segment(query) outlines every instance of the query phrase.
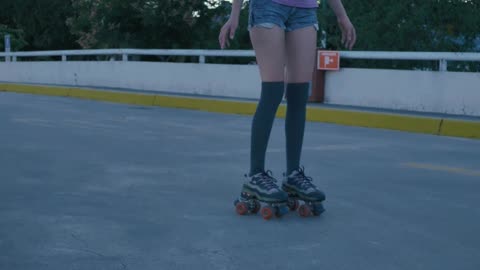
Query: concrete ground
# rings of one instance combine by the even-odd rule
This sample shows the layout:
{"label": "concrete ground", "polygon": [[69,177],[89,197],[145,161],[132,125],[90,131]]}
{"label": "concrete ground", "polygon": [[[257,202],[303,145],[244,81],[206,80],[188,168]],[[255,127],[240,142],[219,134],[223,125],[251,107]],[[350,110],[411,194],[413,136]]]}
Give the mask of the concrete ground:
{"label": "concrete ground", "polygon": [[[294,212],[281,219],[265,221],[259,216],[237,216],[232,202],[239,193],[244,173],[248,171],[251,117],[152,107],[143,107],[52,97],[0,93],[0,269],[143,269],[327,269],[410,270],[419,269],[480,270],[480,209],[477,204],[480,198],[480,141],[316,123],[308,123],[302,165],[327,194],[326,213],[318,218],[301,218]],[[283,119],[275,122],[266,165],[280,178],[285,162]]]}

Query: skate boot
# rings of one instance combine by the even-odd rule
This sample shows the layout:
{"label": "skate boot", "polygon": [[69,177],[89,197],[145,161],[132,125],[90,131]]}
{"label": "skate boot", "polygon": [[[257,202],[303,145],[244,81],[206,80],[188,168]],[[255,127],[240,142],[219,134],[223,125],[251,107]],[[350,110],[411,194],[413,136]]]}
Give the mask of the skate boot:
{"label": "skate boot", "polygon": [[[289,197],[288,202],[288,206],[291,211],[296,211],[298,208],[300,216],[305,217],[313,215],[318,216],[324,212],[325,210],[322,203],[325,199],[325,194],[316,187],[312,182],[312,178],[305,176],[304,169],[303,167],[293,171],[291,174],[287,176],[284,173],[284,180],[282,185],[282,189],[287,192]],[[299,201],[303,201],[305,204],[300,205]]]}
{"label": "skate boot", "polygon": [[[240,197],[234,202],[237,213],[241,215],[252,214],[256,214],[260,211],[263,218],[267,220],[271,219],[274,215],[280,217],[288,213],[288,209],[287,204],[288,196],[286,192],[282,191],[276,183],[278,181],[273,178],[271,172],[267,171],[256,174],[250,177],[246,175],[247,181],[244,183]],[[266,204],[262,208],[262,203]]]}

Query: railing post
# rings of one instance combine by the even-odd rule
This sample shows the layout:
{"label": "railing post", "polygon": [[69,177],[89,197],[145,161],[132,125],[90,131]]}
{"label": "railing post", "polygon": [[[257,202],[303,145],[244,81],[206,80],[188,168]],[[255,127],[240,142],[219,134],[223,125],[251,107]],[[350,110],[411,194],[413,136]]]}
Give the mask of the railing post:
{"label": "railing post", "polygon": [[204,64],[206,62],[206,58],[205,55],[200,55],[199,58],[199,62],[200,64]]}
{"label": "railing post", "polygon": [[122,61],[126,62],[127,60],[128,62],[128,54],[122,54]]}
{"label": "railing post", "polygon": [[17,62],[17,56],[13,56],[12,59],[13,62]]}
{"label": "railing post", "polygon": [[10,62],[10,57],[9,53],[11,52],[11,38],[9,34],[6,34],[4,37],[4,44],[5,52],[7,55],[5,57],[5,62]]}
{"label": "railing post", "polygon": [[[322,49],[326,49],[327,47],[327,34],[325,30],[322,30],[321,33],[321,47]],[[324,2],[326,1],[322,0],[322,3],[326,3]]]}
{"label": "railing post", "polygon": [[443,72],[448,71],[448,64],[447,60],[443,59],[440,59],[439,62],[439,71]]}
{"label": "railing post", "polygon": [[62,62],[66,62],[67,60],[67,56],[66,55],[62,55],[62,59],[61,57]]}

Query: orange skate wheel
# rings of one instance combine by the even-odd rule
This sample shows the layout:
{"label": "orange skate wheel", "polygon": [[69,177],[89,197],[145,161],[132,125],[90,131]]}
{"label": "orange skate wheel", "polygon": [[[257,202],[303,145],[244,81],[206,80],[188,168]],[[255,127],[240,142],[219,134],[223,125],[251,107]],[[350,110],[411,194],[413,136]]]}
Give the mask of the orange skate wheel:
{"label": "orange skate wheel", "polygon": [[299,209],[299,215],[302,217],[307,217],[311,215],[311,211],[309,207],[308,206],[304,204],[305,205],[301,205]]}
{"label": "orange skate wheel", "polygon": [[261,213],[262,217],[266,220],[268,220],[272,218],[274,214],[274,212],[272,208],[273,207],[267,206],[266,206],[261,209]]}
{"label": "orange skate wheel", "polygon": [[246,203],[244,202],[238,202],[236,205],[236,212],[240,215],[246,215],[248,212],[248,207]]}

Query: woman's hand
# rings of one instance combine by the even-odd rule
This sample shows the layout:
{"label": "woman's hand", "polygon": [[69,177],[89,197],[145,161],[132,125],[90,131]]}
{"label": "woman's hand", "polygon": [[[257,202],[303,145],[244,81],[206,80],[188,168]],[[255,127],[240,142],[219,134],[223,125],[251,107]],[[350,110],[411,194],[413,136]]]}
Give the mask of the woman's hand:
{"label": "woman's hand", "polygon": [[338,18],[339,27],[340,27],[342,34],[342,41],[341,41],[344,46],[350,50],[351,50],[356,42],[356,33],[355,29],[348,16],[345,16]]}
{"label": "woman's hand", "polygon": [[231,17],[224,25],[221,29],[219,36],[219,41],[221,49],[223,49],[229,46],[230,46],[229,39],[234,39],[235,33],[238,27],[239,22],[238,21],[240,20]]}

